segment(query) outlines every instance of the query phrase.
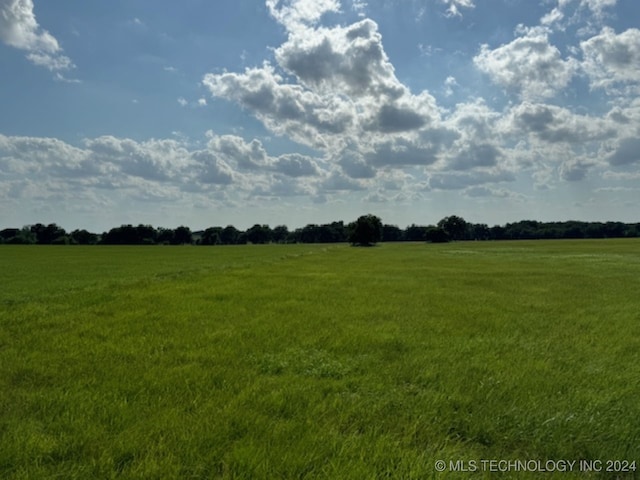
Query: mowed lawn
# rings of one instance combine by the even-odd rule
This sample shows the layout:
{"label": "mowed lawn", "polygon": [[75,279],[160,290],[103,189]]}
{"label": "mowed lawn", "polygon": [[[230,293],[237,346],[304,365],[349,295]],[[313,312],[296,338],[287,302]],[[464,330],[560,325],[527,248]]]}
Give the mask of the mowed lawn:
{"label": "mowed lawn", "polygon": [[482,460],[601,461],[640,461],[640,240],[473,242],[443,244],[383,244],[369,249],[340,245],[284,245],[208,247],[96,247],[0,246],[0,478],[15,479],[204,479],[209,478],[246,479],[613,478],[637,478],[635,473],[575,472],[436,472],[435,461],[478,463]]}

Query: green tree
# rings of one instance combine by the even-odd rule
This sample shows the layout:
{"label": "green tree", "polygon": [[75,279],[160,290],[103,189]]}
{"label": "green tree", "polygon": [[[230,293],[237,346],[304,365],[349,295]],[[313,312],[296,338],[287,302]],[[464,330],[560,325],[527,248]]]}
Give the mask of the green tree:
{"label": "green tree", "polygon": [[185,226],[178,226],[174,231],[173,238],[171,243],[175,245],[179,245],[190,244],[192,243],[192,233],[190,229]]}
{"label": "green tree", "polygon": [[269,226],[265,225],[256,224],[246,231],[246,236],[248,241],[253,244],[262,244],[269,243],[271,236],[271,230]]}
{"label": "green tree", "polygon": [[425,236],[427,242],[436,243],[445,243],[450,241],[450,237],[448,233],[444,229],[440,227],[435,227],[431,226],[426,229]]}
{"label": "green tree", "polygon": [[383,229],[382,223],[380,217],[369,214],[359,217],[354,223],[349,237],[349,241],[352,245],[367,246],[373,245],[382,239]]}
{"label": "green tree", "polygon": [[4,243],[9,241],[18,236],[20,232],[20,229],[16,228],[6,228],[0,231],[0,238],[2,242],[0,243]]}
{"label": "green tree", "polygon": [[474,240],[488,240],[490,237],[490,230],[487,224],[469,224],[468,230],[470,234],[470,238]]}
{"label": "green tree", "polygon": [[285,243],[288,241],[289,233],[288,227],[284,225],[280,225],[275,227],[272,231],[272,240],[277,243]]}
{"label": "green tree", "polygon": [[468,224],[464,219],[456,215],[452,215],[444,218],[438,222],[437,226],[442,229],[454,240],[462,240],[466,238],[467,228]]}
{"label": "green tree", "polygon": [[135,229],[136,238],[137,243],[142,244],[146,244],[151,245],[156,244],[157,236],[157,232],[155,228],[151,225],[147,225],[139,224]]}
{"label": "green tree", "polygon": [[8,239],[6,243],[11,244],[35,244],[37,239],[35,234],[29,226],[25,226],[13,237]]}
{"label": "green tree", "polygon": [[46,226],[40,223],[31,226],[31,232],[35,235],[36,239],[36,243],[41,244],[53,244],[56,240],[66,236],[65,230],[54,223],[50,224]]}
{"label": "green tree", "polygon": [[412,224],[405,229],[404,234],[404,240],[409,241],[422,241],[426,240],[426,233],[427,227]]}
{"label": "green tree", "polygon": [[385,224],[383,227],[383,231],[382,242],[395,242],[403,240],[403,232],[398,226]]}
{"label": "green tree", "polygon": [[174,234],[174,229],[161,227],[157,229],[156,240],[157,244],[166,245],[172,243]]}
{"label": "green tree", "polygon": [[222,244],[235,244],[239,242],[240,233],[233,225],[228,225],[221,231],[220,236],[220,240]]}
{"label": "green tree", "polygon": [[200,242],[201,245],[216,245],[222,243],[220,238],[222,230],[222,227],[210,227],[205,230],[202,235]]}
{"label": "green tree", "polygon": [[71,242],[75,244],[84,245],[92,245],[98,243],[98,235],[90,232],[84,229],[80,230],[81,229],[77,229],[70,233]]}

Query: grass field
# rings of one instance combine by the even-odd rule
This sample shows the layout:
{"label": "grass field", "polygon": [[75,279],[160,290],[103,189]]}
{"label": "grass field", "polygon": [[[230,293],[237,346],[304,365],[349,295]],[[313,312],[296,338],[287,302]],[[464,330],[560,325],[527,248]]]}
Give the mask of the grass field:
{"label": "grass field", "polygon": [[[605,471],[624,469],[624,461],[640,463],[640,241],[631,240],[502,242],[429,244],[386,244],[373,248],[319,245],[280,245],[221,247],[1,247],[0,334],[0,478],[5,479],[207,479],[359,479],[508,478],[639,478],[640,474]],[[587,473],[574,463],[572,472],[494,472],[485,460],[540,460],[543,466],[560,468],[560,461],[588,461],[603,471]],[[437,472],[436,460],[445,460],[445,472]]]}

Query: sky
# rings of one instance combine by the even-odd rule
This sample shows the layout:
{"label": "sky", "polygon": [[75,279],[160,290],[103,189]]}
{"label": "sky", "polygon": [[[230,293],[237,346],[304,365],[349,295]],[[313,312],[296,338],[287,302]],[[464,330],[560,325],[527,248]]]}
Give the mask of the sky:
{"label": "sky", "polygon": [[244,229],[257,223],[297,228],[310,223],[347,222],[369,212],[397,226],[434,224],[447,215],[458,215],[471,222],[492,225],[522,220],[640,222],[640,4],[637,0],[241,0],[230,1],[112,0],[108,2],[0,0],[0,228],[55,222],[68,230],[83,228],[98,232],[127,223],[198,229],[231,224]]}

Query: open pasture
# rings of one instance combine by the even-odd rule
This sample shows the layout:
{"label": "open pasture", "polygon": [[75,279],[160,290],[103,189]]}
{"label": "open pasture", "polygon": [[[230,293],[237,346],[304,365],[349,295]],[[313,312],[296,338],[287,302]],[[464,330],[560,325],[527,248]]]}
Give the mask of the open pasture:
{"label": "open pasture", "polygon": [[78,478],[237,479],[621,478],[636,478],[636,473],[570,472],[436,472],[435,460],[470,462],[484,459],[513,460],[625,461],[640,461],[640,241],[632,240],[504,242],[429,244],[383,244],[373,248],[355,248],[344,245],[280,245],[217,247],[0,247],[0,267],[4,273],[0,293],[0,479]]}

